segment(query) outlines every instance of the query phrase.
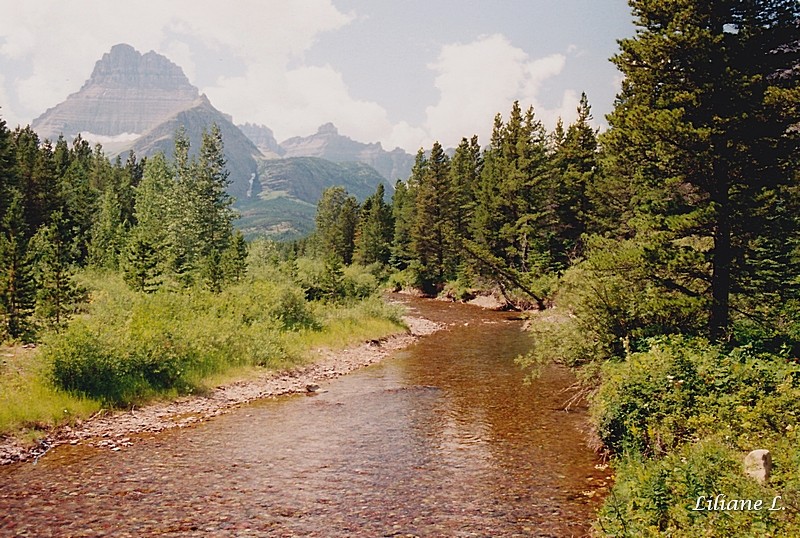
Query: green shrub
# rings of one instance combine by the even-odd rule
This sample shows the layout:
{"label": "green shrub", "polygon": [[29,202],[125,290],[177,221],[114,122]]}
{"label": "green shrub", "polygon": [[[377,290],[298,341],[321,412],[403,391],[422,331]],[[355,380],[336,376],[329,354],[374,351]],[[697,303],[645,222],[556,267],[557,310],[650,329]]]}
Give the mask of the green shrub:
{"label": "green shrub", "polygon": [[798,424],[797,402],[800,398],[800,366],[780,356],[756,353],[749,347],[738,348],[727,352],[700,339],[667,337],[653,341],[649,351],[631,354],[626,361],[605,363],[602,368],[602,383],[593,400],[592,416],[600,438],[611,451],[617,453],[632,450],[649,455],[662,454],[686,441],[716,434],[724,435],[734,447],[745,448],[758,439],[781,435],[787,427],[795,428]]}
{"label": "green shrub", "polygon": [[626,356],[628,352],[648,349],[648,338],[666,334],[698,334],[703,330],[705,317],[703,301],[664,287],[648,268],[648,246],[635,240],[613,241],[594,236],[588,239],[586,258],[568,269],[557,284],[549,277],[543,277],[530,284],[547,297],[554,295],[556,304],[563,314],[557,323],[531,324],[534,340],[532,352],[524,363],[535,364],[543,359],[535,354],[540,354],[574,366]]}
{"label": "green shrub", "polygon": [[[121,405],[142,400],[157,394],[190,392],[202,386],[206,378],[233,368],[255,366],[270,367],[285,366],[302,358],[310,346],[347,345],[356,339],[380,337],[398,330],[400,314],[395,307],[385,305],[374,293],[378,286],[376,277],[365,267],[350,267],[342,277],[348,290],[347,303],[321,305],[307,301],[301,288],[277,269],[264,266],[256,274],[215,294],[201,289],[178,291],[160,290],[152,295],[131,291],[117,275],[94,275],[89,279],[95,286],[89,313],[66,329],[62,335],[52,335],[42,351],[51,368],[51,377],[56,387],[114,405]],[[298,271],[308,276],[323,265],[314,260],[300,260]]]}
{"label": "green shrub", "polygon": [[[764,487],[743,474],[742,467],[742,454],[729,448],[717,440],[710,440],[689,444],[663,458],[647,459],[637,455],[629,455],[615,461],[616,475],[615,484],[599,512],[595,528],[606,536],[638,538],[668,536],[679,538],[711,537],[718,538],[745,537],[779,537],[800,535],[800,522],[790,508],[792,493],[780,487]],[[739,511],[693,510],[701,498],[700,507],[704,507],[706,499],[715,497],[719,494],[724,495],[726,500],[737,499],[763,500],[764,510]],[[777,505],[788,509],[782,511],[767,511],[777,494],[782,496]]]}
{"label": "green shrub", "polygon": [[[606,446],[618,456],[615,461],[616,483],[599,515],[598,528],[609,536],[800,536],[800,409],[800,366],[786,356],[757,352],[750,345],[727,350],[702,340],[674,336],[652,340],[650,350],[631,354],[626,360],[604,364],[601,369],[602,384],[592,399],[592,417],[598,433]],[[698,496],[713,496],[719,493],[731,498],[763,499],[768,505],[775,496],[781,494],[786,510],[778,512],[714,512],[689,510]],[[744,475],[742,465],[744,455],[755,448],[767,448],[772,454],[774,467],[769,487],[763,487]]]}
{"label": "green shrub", "polygon": [[270,310],[270,314],[282,324],[283,328],[290,330],[315,327],[318,323],[302,291],[298,288],[292,285],[286,285],[279,290],[275,300]]}

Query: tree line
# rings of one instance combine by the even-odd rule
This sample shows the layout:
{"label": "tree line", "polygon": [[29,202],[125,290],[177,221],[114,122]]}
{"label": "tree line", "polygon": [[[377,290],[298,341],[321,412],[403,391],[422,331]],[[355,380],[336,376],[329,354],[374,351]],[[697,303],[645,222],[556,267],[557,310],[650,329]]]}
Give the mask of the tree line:
{"label": "tree line", "polygon": [[397,183],[389,205],[383,201],[383,187],[360,206],[339,187],[328,190],[319,203],[313,249],[335,256],[344,264],[377,262],[408,273],[410,283],[433,295],[454,280],[470,287],[477,280],[526,295],[541,309],[552,300],[552,283],[570,268],[595,266],[595,275],[605,272],[628,280],[642,300],[649,296],[653,312],[633,312],[629,305],[606,304],[607,324],[616,341],[675,332],[705,335],[718,342],[733,339],[736,323],[786,328],[792,317],[785,309],[797,302],[800,283],[798,148],[800,97],[798,93],[798,22],[795,2],[713,3],[706,6],[669,6],[664,2],[631,2],[643,32],[621,42],[621,51],[612,60],[625,76],[605,133],[597,134],[586,95],[582,94],[575,122],[565,127],[561,121],[548,133],[531,108],[524,110],[515,102],[506,119],[497,114],[489,143],[481,147],[476,137],[464,138],[450,157],[437,141],[429,151],[419,150],[410,178]]}
{"label": "tree line", "polygon": [[62,136],[54,143],[40,139],[30,127],[9,130],[0,118],[0,338],[31,340],[39,328],[60,328],[86,298],[86,294],[75,278],[75,270],[83,267],[122,272],[127,283],[136,290],[150,292],[164,286],[179,288],[201,285],[218,291],[226,282],[240,278],[245,270],[246,244],[241,234],[233,230],[232,198],[227,192],[228,180],[220,131],[216,126],[205,132],[197,156],[191,157],[187,134],[181,130],[176,134],[174,156],[170,162],[162,153],[139,161],[132,151],[124,162],[120,157],[110,162],[99,144],[93,147],[79,135],[69,144]]}

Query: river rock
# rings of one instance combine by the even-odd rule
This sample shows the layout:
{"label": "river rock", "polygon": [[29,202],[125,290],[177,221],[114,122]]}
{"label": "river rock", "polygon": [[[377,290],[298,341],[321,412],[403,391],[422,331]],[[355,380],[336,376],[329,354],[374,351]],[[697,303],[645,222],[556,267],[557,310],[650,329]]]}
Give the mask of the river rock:
{"label": "river rock", "polygon": [[762,448],[751,452],[744,458],[744,469],[746,474],[764,485],[769,479],[772,466],[771,452]]}

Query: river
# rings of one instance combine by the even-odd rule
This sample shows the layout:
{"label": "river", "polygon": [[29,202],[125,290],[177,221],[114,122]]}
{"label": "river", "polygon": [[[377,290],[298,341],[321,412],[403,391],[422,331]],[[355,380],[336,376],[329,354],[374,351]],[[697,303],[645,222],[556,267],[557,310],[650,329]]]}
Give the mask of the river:
{"label": "river", "polygon": [[402,298],[417,314],[449,325],[381,363],[324,384],[316,395],[281,397],[251,404],[192,428],[135,437],[132,445],[118,451],[81,445],[57,447],[35,464],[23,463],[0,468],[0,536],[73,537],[93,536],[348,537],[410,536],[429,537],[586,536],[609,473],[584,441],[585,409],[562,410],[573,378],[565,369],[550,366],[536,382],[525,385],[524,375],[512,361],[530,345],[518,319],[511,313],[488,312],[467,305]]}

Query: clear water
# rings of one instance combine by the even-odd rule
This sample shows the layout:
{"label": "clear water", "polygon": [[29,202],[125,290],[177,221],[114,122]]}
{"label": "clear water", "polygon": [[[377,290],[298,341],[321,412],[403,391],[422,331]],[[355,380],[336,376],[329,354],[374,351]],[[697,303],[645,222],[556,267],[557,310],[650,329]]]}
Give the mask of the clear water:
{"label": "clear water", "polygon": [[561,368],[549,368],[537,382],[527,385],[512,359],[527,350],[527,338],[514,314],[486,312],[470,306],[412,299],[402,299],[426,317],[449,324],[447,329],[425,338],[387,361],[322,385],[324,392],[314,396],[293,396],[258,402],[190,429],[136,437],[134,445],[118,452],[85,446],[64,446],[52,451],[35,465],[28,463],[0,468],[0,536],[87,536],[356,537],[397,536],[443,537],[586,536],[606,473],[594,467],[600,461],[586,446],[582,429],[586,410],[562,411],[572,377]]}

